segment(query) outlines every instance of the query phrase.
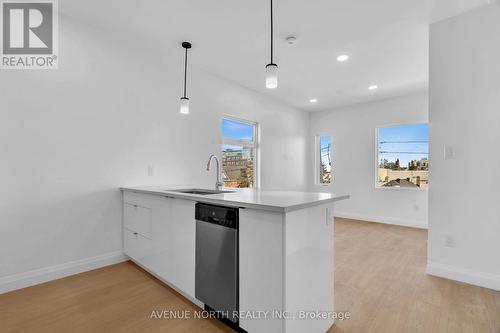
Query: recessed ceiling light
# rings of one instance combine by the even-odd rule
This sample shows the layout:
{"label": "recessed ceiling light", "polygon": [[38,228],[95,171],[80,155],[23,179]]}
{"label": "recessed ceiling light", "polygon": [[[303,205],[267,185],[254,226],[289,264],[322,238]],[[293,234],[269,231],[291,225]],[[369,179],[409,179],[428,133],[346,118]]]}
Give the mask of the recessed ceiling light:
{"label": "recessed ceiling light", "polygon": [[345,55],[340,55],[337,57],[337,61],[342,62],[344,62],[348,60],[349,58],[349,56],[344,54]]}
{"label": "recessed ceiling light", "polygon": [[374,90],[378,89],[378,86],[376,85],[372,85],[367,88],[370,90]]}
{"label": "recessed ceiling light", "polygon": [[318,100],[314,98],[309,100],[310,103],[314,103],[318,102]]}

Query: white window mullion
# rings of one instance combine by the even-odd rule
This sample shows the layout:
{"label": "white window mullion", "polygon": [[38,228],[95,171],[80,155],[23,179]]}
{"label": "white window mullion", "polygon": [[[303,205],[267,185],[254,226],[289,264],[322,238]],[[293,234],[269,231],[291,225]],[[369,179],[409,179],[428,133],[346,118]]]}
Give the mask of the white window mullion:
{"label": "white window mullion", "polygon": [[256,148],[255,145],[254,141],[239,140],[228,138],[223,137],[222,140],[222,144],[227,145],[235,146],[239,146],[247,148]]}

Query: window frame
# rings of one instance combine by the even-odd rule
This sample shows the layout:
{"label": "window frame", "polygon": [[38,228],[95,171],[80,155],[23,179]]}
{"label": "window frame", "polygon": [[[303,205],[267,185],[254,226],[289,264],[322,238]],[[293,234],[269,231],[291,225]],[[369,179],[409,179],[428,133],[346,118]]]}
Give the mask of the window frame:
{"label": "window frame", "polygon": [[[258,122],[253,121],[246,119],[241,118],[226,114],[223,114],[221,118],[221,146],[220,144],[221,153],[222,155],[222,146],[225,145],[240,146],[246,148],[253,148],[255,151],[254,155],[253,172],[254,184],[253,189],[260,188],[260,126]],[[222,134],[222,124],[225,119],[230,121],[234,121],[253,126],[253,141],[244,140],[240,140],[231,138],[224,137]],[[223,170],[223,165],[221,165],[221,169]],[[223,163],[221,158],[221,164]]]}
{"label": "window frame", "polygon": [[[374,166],[375,164],[374,171],[374,185],[375,189],[388,190],[397,190],[420,191],[428,191],[428,187],[426,188],[416,187],[418,188],[410,187],[387,187],[378,185],[378,179],[379,173],[378,175],[379,161],[380,161],[379,156],[379,129],[384,128],[396,127],[403,126],[418,125],[425,124],[429,126],[429,121],[422,121],[420,122],[416,122],[400,123],[384,125],[376,126],[375,131],[375,151]],[[429,148],[429,156],[430,154],[430,142],[428,142]]]}
{"label": "window frame", "polygon": [[315,155],[315,171],[314,175],[315,179],[314,183],[318,186],[329,186],[333,184],[333,167],[330,172],[330,183],[323,183],[321,179],[321,138],[326,136],[330,137],[330,148],[331,146],[330,154],[330,158],[333,166],[333,135],[329,134],[315,134],[315,143],[314,147]]}

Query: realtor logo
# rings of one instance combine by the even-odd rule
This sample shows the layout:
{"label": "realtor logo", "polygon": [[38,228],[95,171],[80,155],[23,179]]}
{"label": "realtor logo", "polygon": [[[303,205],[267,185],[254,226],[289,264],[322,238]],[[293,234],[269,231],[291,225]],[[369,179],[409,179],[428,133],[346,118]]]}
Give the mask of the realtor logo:
{"label": "realtor logo", "polygon": [[35,1],[15,0],[5,0],[0,2],[1,14],[0,13],[1,27],[1,69],[57,69],[57,33],[58,29],[57,4],[56,0]]}

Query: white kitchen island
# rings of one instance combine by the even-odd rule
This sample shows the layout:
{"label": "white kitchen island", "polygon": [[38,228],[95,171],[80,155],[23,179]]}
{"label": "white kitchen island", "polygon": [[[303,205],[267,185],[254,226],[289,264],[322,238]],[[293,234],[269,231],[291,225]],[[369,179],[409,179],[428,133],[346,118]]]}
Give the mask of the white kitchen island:
{"label": "white kitchen island", "polygon": [[195,299],[195,206],[196,202],[239,208],[239,299],[240,327],[250,333],[271,332],[326,332],[334,322],[334,233],[333,216],[334,202],[348,198],[348,196],[325,193],[270,191],[239,189],[232,193],[226,193],[205,195],[176,192],[177,188],[169,186],[153,187],[122,187],[124,207],[123,232],[124,252],[136,263],[200,306],[204,305]]}

